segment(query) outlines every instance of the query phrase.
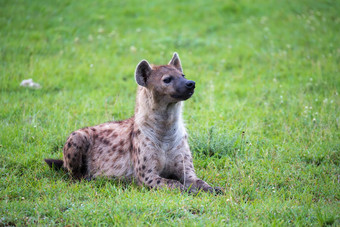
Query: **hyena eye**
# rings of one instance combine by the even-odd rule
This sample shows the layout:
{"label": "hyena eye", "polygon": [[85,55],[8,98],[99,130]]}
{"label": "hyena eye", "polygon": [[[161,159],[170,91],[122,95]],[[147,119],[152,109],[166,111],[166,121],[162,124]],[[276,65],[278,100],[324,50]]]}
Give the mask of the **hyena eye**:
{"label": "hyena eye", "polygon": [[163,82],[167,84],[171,82],[172,78],[170,77],[168,77],[164,79]]}
{"label": "hyena eye", "polygon": [[183,75],[182,73],[182,77],[185,77],[184,73]]}

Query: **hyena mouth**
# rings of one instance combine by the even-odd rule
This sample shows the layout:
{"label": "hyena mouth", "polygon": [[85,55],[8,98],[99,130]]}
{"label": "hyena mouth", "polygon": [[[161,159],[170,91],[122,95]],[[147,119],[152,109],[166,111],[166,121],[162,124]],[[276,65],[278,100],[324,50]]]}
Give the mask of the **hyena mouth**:
{"label": "hyena mouth", "polygon": [[186,78],[182,78],[178,80],[177,79],[177,84],[175,84],[176,89],[176,93],[171,95],[171,97],[176,99],[180,101],[186,100],[190,98],[194,93],[195,87],[195,82],[190,80],[184,79]]}
{"label": "hyena mouth", "polygon": [[190,90],[192,91],[189,91],[183,94],[177,94],[171,95],[171,97],[176,99],[182,101],[189,99],[194,93],[194,90]]}

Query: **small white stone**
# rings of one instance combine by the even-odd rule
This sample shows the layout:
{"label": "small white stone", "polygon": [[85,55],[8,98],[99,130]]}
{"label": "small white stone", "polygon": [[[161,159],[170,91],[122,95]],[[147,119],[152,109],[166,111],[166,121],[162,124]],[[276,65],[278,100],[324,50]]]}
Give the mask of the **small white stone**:
{"label": "small white stone", "polygon": [[103,28],[99,28],[98,31],[98,33],[103,33],[104,31],[104,29]]}
{"label": "small white stone", "polygon": [[131,52],[136,52],[137,50],[135,46],[131,46],[130,49]]}
{"label": "small white stone", "polygon": [[31,79],[23,80],[20,84],[20,86],[25,87],[33,88],[35,89],[39,89],[41,88],[40,84],[33,82],[33,79],[29,78]]}

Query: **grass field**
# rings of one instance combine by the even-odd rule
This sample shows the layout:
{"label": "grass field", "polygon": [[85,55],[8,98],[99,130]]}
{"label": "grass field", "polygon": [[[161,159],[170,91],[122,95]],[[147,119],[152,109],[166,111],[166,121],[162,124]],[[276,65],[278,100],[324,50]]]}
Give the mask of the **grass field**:
{"label": "grass field", "polygon": [[[202,226],[285,225],[340,225],[340,132],[339,128],[340,106],[340,14],[340,2],[328,0],[266,1],[170,1],[81,1],[59,0],[33,1],[0,0],[0,200],[0,226],[7,225],[140,225]],[[213,185],[225,188],[226,195],[218,196],[202,193],[196,196],[169,190],[153,190],[100,178],[90,182],[73,182],[61,172],[52,171],[43,163],[44,158],[61,158],[63,144],[69,133],[76,129],[108,121],[128,118],[133,114],[136,86],[133,75],[136,64],[143,58],[154,64],[166,64],[175,50],[179,53],[186,77],[196,81],[196,91],[193,97],[185,103],[184,118],[188,129],[197,175]],[[20,82],[28,77],[42,85],[38,90],[20,87]]]}

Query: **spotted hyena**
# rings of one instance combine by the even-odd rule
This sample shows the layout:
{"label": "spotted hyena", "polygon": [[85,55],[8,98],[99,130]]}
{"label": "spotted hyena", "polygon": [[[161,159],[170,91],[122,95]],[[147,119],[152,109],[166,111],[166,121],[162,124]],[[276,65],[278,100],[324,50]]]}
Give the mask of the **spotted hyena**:
{"label": "spotted hyena", "polygon": [[47,164],[56,168],[63,168],[69,171],[74,178],[80,179],[85,178],[89,179],[102,176],[134,180],[141,185],[145,185],[151,188],[166,187],[193,191],[202,190],[212,192],[216,190],[204,181],[198,178],[195,173],[192,157],[188,143],[188,137],[182,119],[182,102],[188,99],[193,95],[195,87],[195,81],[186,79],[183,73],[181,63],[176,52],[168,65],[152,66],[145,60],[141,61],[137,66],[135,72],[135,79],[138,85],[135,112],[134,116],[126,120],[105,123],[96,126],[83,128],[71,133],[66,142],[63,149],[63,160],[46,159]]}

